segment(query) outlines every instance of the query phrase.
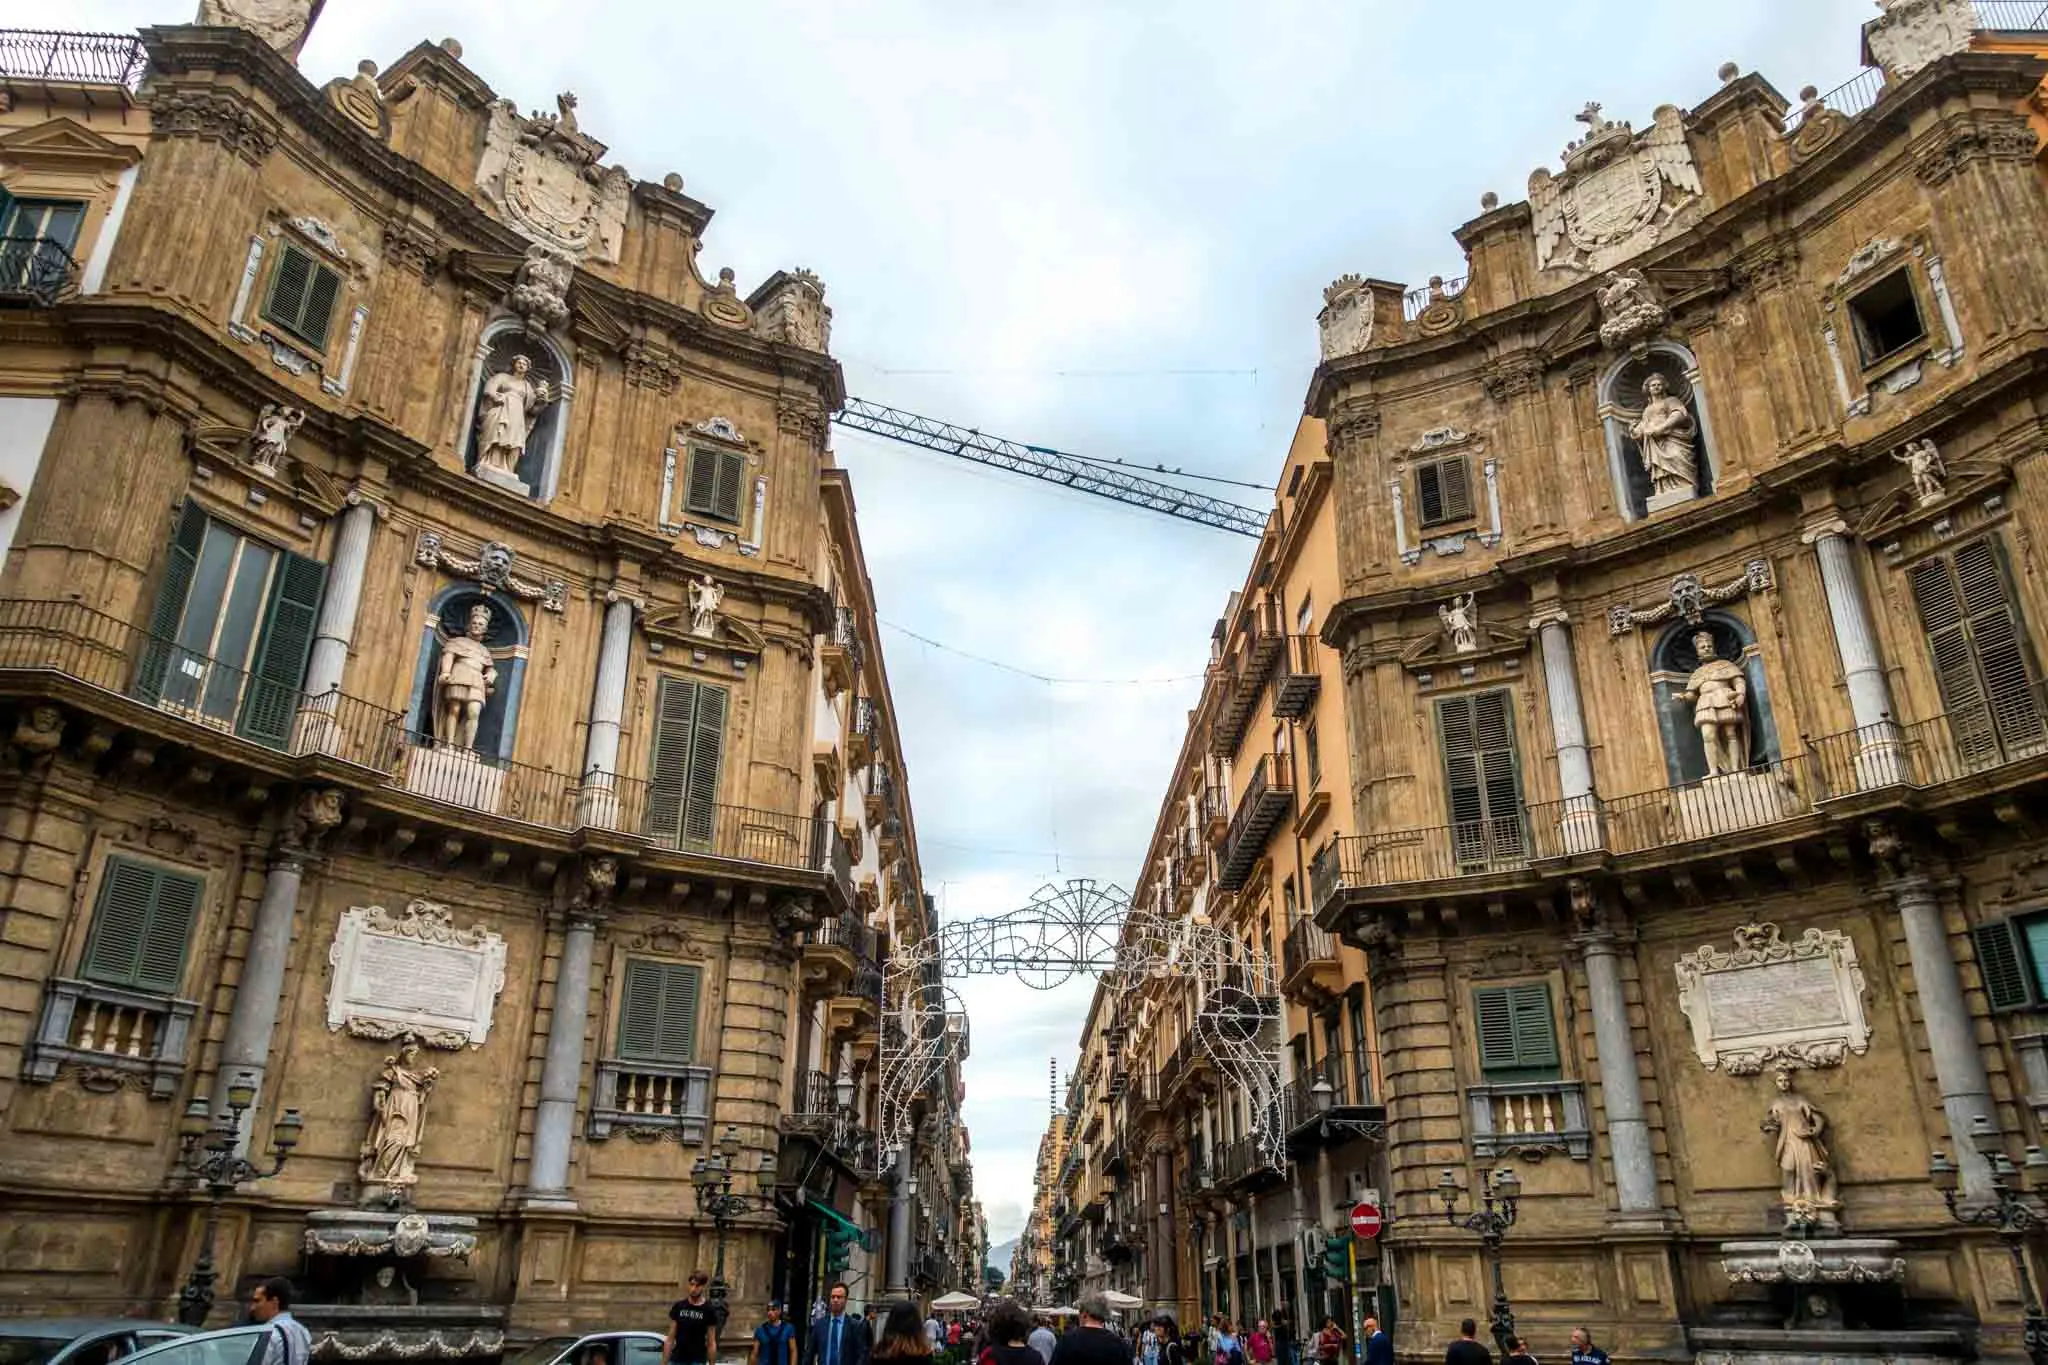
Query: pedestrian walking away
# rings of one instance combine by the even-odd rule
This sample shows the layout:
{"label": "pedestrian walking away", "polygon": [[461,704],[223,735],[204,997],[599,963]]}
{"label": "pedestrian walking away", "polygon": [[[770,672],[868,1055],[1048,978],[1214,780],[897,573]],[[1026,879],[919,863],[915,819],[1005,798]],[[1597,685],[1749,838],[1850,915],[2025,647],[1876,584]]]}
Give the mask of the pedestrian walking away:
{"label": "pedestrian walking away", "polygon": [[1459,1338],[1451,1343],[1446,1352],[1444,1365],[1493,1365],[1491,1351],[1476,1339],[1477,1326],[1475,1320],[1468,1318],[1461,1321]]}
{"label": "pedestrian walking away", "polygon": [[1130,1358],[1129,1348],[1107,1325],[1109,1311],[1105,1297],[1098,1293],[1083,1294],[1075,1305],[1080,1323],[1059,1339],[1050,1359],[1050,1365],[1126,1365]]}
{"label": "pedestrian walking away", "polygon": [[767,1304],[765,1320],[754,1330],[749,1355],[749,1365],[797,1365],[798,1341],[796,1326],[785,1319],[783,1301],[773,1299]]}
{"label": "pedestrian walking away", "polygon": [[695,1271],[688,1277],[686,1296],[672,1305],[669,1312],[670,1324],[664,1341],[664,1359],[670,1365],[708,1365],[717,1355],[716,1308],[706,1297],[708,1278],[703,1271]]}
{"label": "pedestrian walking away", "polygon": [[[895,1361],[902,1365],[918,1365],[929,1360],[935,1352],[933,1341],[934,1332],[920,1322],[918,1304],[909,1300],[900,1300],[889,1304],[871,1358],[875,1361]],[[935,1320],[929,1327],[936,1328]]]}
{"label": "pedestrian walking away", "polygon": [[1031,1345],[1034,1332],[1032,1318],[1015,1299],[1003,1299],[991,1309],[984,1327],[985,1346],[976,1358],[976,1365],[1046,1365],[1046,1359]]}
{"label": "pedestrian walking away", "polygon": [[1605,1351],[1595,1345],[1589,1329],[1581,1325],[1571,1333],[1571,1365],[1609,1365],[1609,1356]]}
{"label": "pedestrian walking away", "polygon": [[1040,1356],[1045,1365],[1049,1365],[1059,1340],[1052,1330],[1047,1319],[1040,1317],[1029,1336],[1028,1343]]}

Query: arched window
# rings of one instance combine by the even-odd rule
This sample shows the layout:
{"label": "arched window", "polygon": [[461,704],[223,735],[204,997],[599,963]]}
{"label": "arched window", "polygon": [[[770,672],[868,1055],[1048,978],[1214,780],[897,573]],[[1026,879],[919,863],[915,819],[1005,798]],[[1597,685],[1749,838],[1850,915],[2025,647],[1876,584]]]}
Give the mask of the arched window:
{"label": "arched window", "polygon": [[1748,767],[1772,764],[1781,758],[1762,662],[1752,633],[1744,623],[1730,614],[1710,610],[1700,625],[1681,620],[1668,627],[1657,639],[1651,660],[1651,681],[1670,785],[1679,786],[1705,779],[1709,772],[1703,740],[1696,728],[1694,704],[1678,699],[1701,662],[1694,638],[1702,629],[1713,637],[1715,657],[1739,664],[1747,690],[1745,708],[1748,725]]}
{"label": "arched window", "polygon": [[[558,485],[563,444],[575,382],[573,366],[565,350],[548,336],[527,331],[519,319],[505,317],[486,326],[480,338],[463,426],[458,438],[466,469],[486,481],[544,503],[552,498]],[[487,446],[507,441],[507,432],[491,428],[488,420],[497,406],[486,401],[485,387],[498,375],[519,373],[522,359],[525,363],[523,377],[533,389],[531,396],[521,395],[519,416],[531,425],[523,434],[523,445],[514,459],[505,448],[487,452]]]}
{"label": "arched window", "polygon": [[[1715,488],[1717,451],[1697,362],[1690,352],[1673,342],[1652,342],[1616,364],[1600,382],[1598,410],[1603,422],[1617,504],[1626,520],[1636,520],[1693,499],[1709,496]],[[1654,403],[1658,407],[1646,420],[1645,413]]]}
{"label": "arched window", "polygon": [[473,611],[481,606],[490,615],[481,643],[490,651],[497,676],[478,718],[473,750],[484,758],[509,759],[512,752],[529,641],[528,626],[516,603],[505,595],[470,585],[449,588],[433,600],[422,635],[405,727],[415,746],[448,747],[449,737],[436,734],[436,686],[444,645],[450,640],[466,635]]}

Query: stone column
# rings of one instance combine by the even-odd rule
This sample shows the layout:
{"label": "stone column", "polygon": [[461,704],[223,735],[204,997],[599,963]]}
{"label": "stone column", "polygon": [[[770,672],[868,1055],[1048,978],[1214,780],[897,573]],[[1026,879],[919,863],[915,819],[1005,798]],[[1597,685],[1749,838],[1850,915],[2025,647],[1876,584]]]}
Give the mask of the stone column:
{"label": "stone column", "polygon": [[549,1024],[528,1180],[529,1202],[574,1207],[567,1186],[575,1115],[582,1074],[590,982],[597,918],[593,914],[572,911],[568,917]]}
{"label": "stone column", "polygon": [[886,1263],[888,1297],[908,1297],[911,1242],[911,1197],[908,1186],[912,1169],[913,1146],[908,1143],[898,1151],[892,1177],[889,1227]]}
{"label": "stone column", "polygon": [[1943,915],[1931,880],[1924,873],[1909,872],[1882,885],[1899,911],[1932,1058],[1965,1195],[1979,1198],[1988,1191],[1989,1165],[1969,1141],[1973,1118],[1981,1115],[1997,1120],[1984,1065],[1964,998]]}
{"label": "stone column", "polygon": [[361,599],[376,509],[355,493],[352,501],[342,514],[305,675],[304,692],[316,696],[340,687]]}
{"label": "stone column", "polygon": [[584,791],[580,824],[614,829],[618,822],[618,800],[615,790],[620,731],[625,698],[635,604],[630,599],[614,595],[607,605],[592,698],[583,777]]}
{"label": "stone column", "polygon": [[1889,692],[1856,566],[1855,551],[1845,523],[1837,517],[1808,528],[1801,538],[1814,546],[1858,736],[1854,776],[1859,790],[1902,781],[1898,740]]}
{"label": "stone column", "polygon": [[1579,854],[1603,846],[1583,711],[1576,677],[1568,615],[1555,608],[1535,616],[1531,623],[1539,632],[1549,713],[1556,743],[1561,796],[1563,800],[1561,827],[1563,852]]}
{"label": "stone column", "polygon": [[1178,1299],[1178,1253],[1174,1231],[1171,1148],[1162,1144],[1151,1152],[1153,1164],[1153,1185],[1156,1196],[1155,1213],[1155,1234],[1151,1291],[1154,1298],[1169,1303]]}
{"label": "stone column", "polygon": [[1602,924],[1582,931],[1574,941],[1583,956],[1594,1023],[1605,1123],[1622,1217],[1656,1216],[1661,1210],[1655,1164],[1619,963],[1615,931]]}

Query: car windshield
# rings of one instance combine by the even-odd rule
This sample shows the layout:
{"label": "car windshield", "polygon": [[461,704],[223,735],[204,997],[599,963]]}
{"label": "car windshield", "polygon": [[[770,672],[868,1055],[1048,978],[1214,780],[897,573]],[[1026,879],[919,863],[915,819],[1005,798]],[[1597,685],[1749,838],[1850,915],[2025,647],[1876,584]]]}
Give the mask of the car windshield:
{"label": "car windshield", "polygon": [[0,1337],[0,1365],[42,1365],[70,1343],[71,1338],[53,1338],[8,1335]]}
{"label": "car windshield", "polygon": [[547,1365],[580,1338],[570,1336],[559,1336],[540,1340],[506,1361],[504,1365]]}

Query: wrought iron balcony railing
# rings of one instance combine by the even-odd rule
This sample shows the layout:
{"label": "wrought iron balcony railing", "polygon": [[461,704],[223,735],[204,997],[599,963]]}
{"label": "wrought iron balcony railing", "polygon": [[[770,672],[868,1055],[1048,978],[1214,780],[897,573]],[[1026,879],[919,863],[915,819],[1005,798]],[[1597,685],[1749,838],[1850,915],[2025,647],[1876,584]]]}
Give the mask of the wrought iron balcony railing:
{"label": "wrought iron balcony railing", "polygon": [[39,30],[0,29],[0,83],[43,82],[56,84],[120,86],[133,94],[139,87],[147,69],[147,54],[138,35]]}
{"label": "wrought iron balcony railing", "polygon": [[1294,805],[1294,789],[1285,753],[1261,754],[1235,810],[1219,861],[1217,887],[1228,892],[1243,889],[1253,866],[1258,862],[1274,830]]}
{"label": "wrought iron balcony railing", "polygon": [[52,238],[37,236],[0,236],[0,304],[7,303],[48,308],[73,289],[77,278],[77,264],[64,244]]}

